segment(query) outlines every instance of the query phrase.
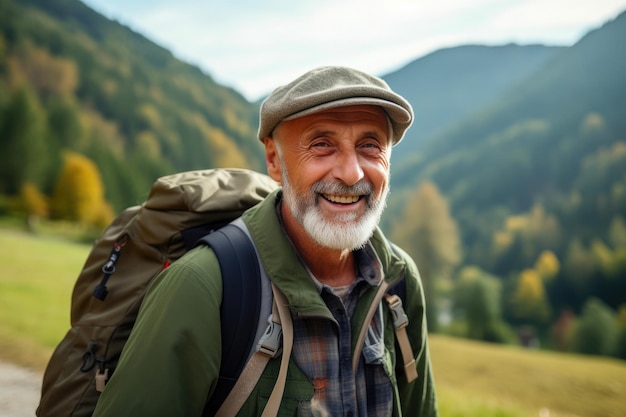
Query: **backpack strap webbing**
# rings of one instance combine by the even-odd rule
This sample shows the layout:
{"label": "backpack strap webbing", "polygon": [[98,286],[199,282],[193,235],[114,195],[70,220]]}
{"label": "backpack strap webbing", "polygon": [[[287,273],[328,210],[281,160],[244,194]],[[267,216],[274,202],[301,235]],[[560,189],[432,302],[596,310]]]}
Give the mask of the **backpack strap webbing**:
{"label": "backpack strap webbing", "polygon": [[377,291],[369,307],[359,333],[353,354],[352,361],[352,367],[354,375],[356,375],[363,346],[370,324],[379,305],[388,287],[388,283],[386,281],[382,281],[378,287]]}
{"label": "backpack strap webbing", "polygon": [[273,417],[277,416],[282,399],[286,382],[287,372],[293,345],[294,333],[291,315],[287,300],[283,293],[272,283],[272,289],[274,296],[274,304],[277,308],[277,310],[283,331],[283,342],[281,363],[277,380],[261,417]]}
{"label": "backpack strap webbing", "polygon": [[418,377],[415,360],[412,348],[407,335],[406,328],[408,324],[408,318],[403,308],[401,297],[396,294],[386,294],[385,298],[394,317],[394,325],[397,342],[401,352],[403,363],[404,372],[408,382],[410,383]]}
{"label": "backpack strap webbing", "polygon": [[216,410],[222,403],[231,391],[244,367],[249,354],[253,349],[254,339],[256,334],[261,306],[261,279],[257,256],[253,244],[245,232],[233,225],[229,224],[201,238],[196,244],[207,244],[212,248],[218,259],[222,276],[223,292],[222,303],[220,307],[221,323],[222,356],[218,383],[207,406],[207,410]]}
{"label": "backpack strap webbing", "polygon": [[384,280],[380,285],[373,301],[368,311],[362,328],[357,341],[352,364],[354,373],[356,374],[361,352],[369,324],[372,319],[380,301],[384,297],[387,302],[394,319],[394,326],[397,344],[401,352],[404,372],[409,383],[418,378],[413,351],[407,335],[406,328],[408,324],[408,318],[403,308],[401,295],[406,297],[406,285],[404,276],[400,282],[388,290],[388,285]]}
{"label": "backpack strap webbing", "polygon": [[[408,323],[408,318],[403,308],[403,304],[406,300],[407,293],[406,284],[406,278],[403,276],[400,280],[390,287],[385,296],[386,300],[394,318],[394,325],[397,344],[401,352],[403,363],[404,373],[409,383],[418,378],[413,350],[410,344],[406,330]],[[395,254],[399,255],[397,248],[393,243],[389,242],[390,247]]]}
{"label": "backpack strap webbing", "polygon": [[273,299],[271,323],[264,337],[259,343],[256,350],[248,362],[233,388],[216,413],[214,417],[232,417],[237,414],[253,390],[270,359],[276,357],[282,352],[281,362],[277,380],[261,417],[275,417],[280,406],[286,382],[287,371],[293,344],[293,326],[291,316],[285,296],[272,284]]}

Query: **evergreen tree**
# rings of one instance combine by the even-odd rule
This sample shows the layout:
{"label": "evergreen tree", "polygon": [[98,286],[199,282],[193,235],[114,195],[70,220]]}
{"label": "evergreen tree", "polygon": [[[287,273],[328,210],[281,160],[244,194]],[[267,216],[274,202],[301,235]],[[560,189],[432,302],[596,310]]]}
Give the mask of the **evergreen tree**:
{"label": "evergreen tree", "polygon": [[573,337],[573,342],[572,347],[575,352],[586,354],[599,355],[610,355],[614,353],[618,334],[618,328],[614,312],[604,303],[600,300],[595,298],[590,298],[585,304],[581,315],[576,325]]}
{"label": "evergreen tree", "polygon": [[72,98],[56,98],[51,100],[47,107],[48,111],[47,116],[49,151],[48,159],[49,161],[49,171],[48,180],[44,186],[45,191],[51,194],[54,186],[54,181],[58,176],[62,168],[63,163],[62,156],[64,151],[70,151],[85,152],[84,130],[80,120],[80,109]]}
{"label": "evergreen tree", "polygon": [[37,96],[33,94],[29,88],[23,87],[16,92],[5,111],[0,128],[0,192],[17,195],[22,185],[28,181],[40,188],[46,179],[48,162],[48,147],[46,141],[46,134],[45,113],[40,104]]}
{"label": "evergreen tree", "polygon": [[501,284],[499,279],[483,271],[477,267],[464,267],[459,273],[455,286],[453,299],[454,303],[454,309],[467,323],[467,337],[474,339],[493,342],[507,342],[512,338],[509,330],[502,320],[501,307]]}
{"label": "evergreen tree", "polygon": [[587,251],[580,239],[573,239],[568,246],[563,267],[563,278],[567,281],[568,285],[580,294],[588,293],[591,278],[596,268],[595,261],[591,253]]}

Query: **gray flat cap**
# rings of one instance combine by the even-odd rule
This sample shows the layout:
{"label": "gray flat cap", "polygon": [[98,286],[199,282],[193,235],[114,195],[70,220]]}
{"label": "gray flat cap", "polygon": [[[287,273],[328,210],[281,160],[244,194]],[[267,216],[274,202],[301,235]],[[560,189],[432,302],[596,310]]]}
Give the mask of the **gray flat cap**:
{"label": "gray flat cap", "polygon": [[382,107],[389,117],[393,130],[393,145],[397,144],[402,138],[406,129],[410,126],[413,120],[413,111],[409,102],[395,92],[381,79],[355,69],[345,67],[329,66],[314,69],[302,75],[290,83],[275,89],[263,102],[260,109],[260,121],[258,133],[258,137],[262,142],[266,136],[270,136],[272,132],[281,121],[293,119],[325,110],[340,107],[354,105],[374,105]]}

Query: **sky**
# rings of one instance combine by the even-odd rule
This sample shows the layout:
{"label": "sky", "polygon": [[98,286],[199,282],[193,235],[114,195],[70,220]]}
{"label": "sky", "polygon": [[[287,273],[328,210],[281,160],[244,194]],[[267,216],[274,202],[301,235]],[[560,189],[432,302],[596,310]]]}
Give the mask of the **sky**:
{"label": "sky", "polygon": [[343,65],[356,68],[382,77],[415,60],[439,49],[467,44],[502,45],[510,43],[571,46],[590,30],[597,28],[626,10],[626,0],[321,0],[309,1],[287,0],[222,0],[82,0],[88,5],[106,17],[116,20],[171,51],[177,58],[197,66],[219,83],[235,89],[253,102],[312,68],[325,65]]}

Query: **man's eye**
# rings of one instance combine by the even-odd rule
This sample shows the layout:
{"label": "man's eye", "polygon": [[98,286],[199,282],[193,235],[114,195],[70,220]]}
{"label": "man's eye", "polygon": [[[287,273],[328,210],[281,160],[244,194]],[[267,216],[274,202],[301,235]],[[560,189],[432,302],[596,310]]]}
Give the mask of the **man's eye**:
{"label": "man's eye", "polygon": [[312,144],[312,147],[328,147],[330,146],[327,142],[319,141],[321,142],[316,142]]}
{"label": "man's eye", "polygon": [[367,149],[380,149],[381,147],[379,143],[375,142],[367,142],[363,144],[362,143],[361,147]]}

